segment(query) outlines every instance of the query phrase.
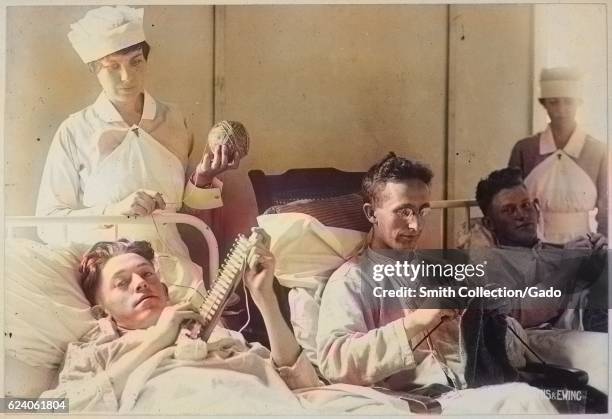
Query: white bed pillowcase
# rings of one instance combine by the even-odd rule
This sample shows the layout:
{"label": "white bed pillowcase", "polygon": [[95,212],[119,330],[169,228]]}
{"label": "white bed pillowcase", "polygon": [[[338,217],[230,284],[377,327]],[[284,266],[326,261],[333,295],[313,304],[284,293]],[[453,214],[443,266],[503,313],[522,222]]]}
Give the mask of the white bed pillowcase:
{"label": "white bed pillowcase", "polygon": [[271,250],[276,259],[275,275],[283,286],[291,288],[288,297],[291,315],[291,321],[296,338],[311,362],[317,365],[316,338],[321,297],[325,285],[331,274],[354,255],[363,245],[366,233],[342,228],[325,226],[312,216],[300,213],[284,213],[258,216],[258,223],[271,237]]}
{"label": "white bed pillowcase", "polygon": [[90,312],[90,306],[82,291],[78,282],[78,268],[81,256],[89,246],[76,244],[60,248],[51,247],[34,241],[22,239],[6,240],[5,254],[6,318],[5,342],[6,354],[32,366],[52,369],[58,367],[62,361],[68,343],[76,341],[96,324]]}
{"label": "white bed pillowcase", "polygon": [[75,244],[65,248],[53,248],[31,240],[21,239],[10,239],[5,242],[5,339],[5,394],[13,396],[36,397],[56,381],[59,366],[63,360],[65,350],[69,342],[76,341],[96,323],[90,312],[89,305],[78,283],[78,268],[81,255],[88,246]]}
{"label": "white bed pillowcase", "polygon": [[276,258],[275,276],[283,286],[291,288],[296,287],[317,288],[321,281],[326,282],[333,272],[358,251],[363,243],[366,233],[348,229],[326,226],[310,215],[299,213],[286,213],[280,214],[261,215],[257,219],[258,223],[271,237],[270,249]]}

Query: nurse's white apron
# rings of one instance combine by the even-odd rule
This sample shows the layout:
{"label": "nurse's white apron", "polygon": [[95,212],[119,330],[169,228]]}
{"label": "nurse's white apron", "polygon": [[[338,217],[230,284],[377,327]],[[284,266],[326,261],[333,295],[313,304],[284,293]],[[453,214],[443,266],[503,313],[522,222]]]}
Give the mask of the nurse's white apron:
{"label": "nurse's white apron", "polygon": [[[591,232],[596,231],[595,210],[597,195],[596,186],[590,177],[565,151],[558,149],[533,169],[524,181],[532,197],[538,198],[541,209],[541,217],[539,225],[539,235],[542,240],[550,243],[563,244],[581,235]],[[587,291],[573,295],[567,305],[568,309],[564,311],[555,323],[556,327],[566,329],[583,330],[583,310],[575,307],[584,307]]]}
{"label": "nurse's white apron", "polygon": [[597,188],[590,176],[563,150],[559,149],[534,168],[524,181],[531,196],[539,200],[541,212],[540,229],[540,237],[544,242],[563,244],[581,235],[596,231],[595,216],[596,212]]}
{"label": "nurse's white apron", "polygon": [[[166,204],[165,211],[176,212],[181,206],[183,197],[185,178],[185,170],[179,158],[162,145],[144,130],[134,126],[129,129],[118,129],[117,135],[125,131],[125,138],[111,151],[101,149],[103,141],[99,141],[97,165],[83,184],[83,202],[86,207],[102,205],[111,205],[119,202],[137,190],[142,189],[161,193]],[[170,285],[180,285],[170,288],[172,300],[182,298],[188,290],[181,287],[192,287],[201,283],[202,271],[199,266],[191,262],[188,251],[174,224],[164,225],[160,223],[140,225],[119,225],[118,237],[133,240],[148,240],[156,252],[156,263],[165,281]],[[114,240],[115,234],[113,226],[99,225],[91,229],[82,229],[77,237],[72,240],[91,244],[104,240]]]}
{"label": "nurse's white apron", "polygon": [[[184,167],[178,158],[144,130],[135,127],[126,131],[124,139],[107,156],[99,156],[99,161],[90,175],[85,181],[83,187],[83,202],[86,207],[110,205],[118,203],[137,190],[142,189],[161,193],[167,205],[165,210],[174,212],[180,208],[183,196],[185,177]],[[119,236],[134,240],[149,240],[156,251],[163,251],[178,256],[188,256],[188,251],[181,239],[175,225],[125,225],[119,227]],[[94,235],[89,241],[112,240],[114,236],[114,230],[100,225]]]}

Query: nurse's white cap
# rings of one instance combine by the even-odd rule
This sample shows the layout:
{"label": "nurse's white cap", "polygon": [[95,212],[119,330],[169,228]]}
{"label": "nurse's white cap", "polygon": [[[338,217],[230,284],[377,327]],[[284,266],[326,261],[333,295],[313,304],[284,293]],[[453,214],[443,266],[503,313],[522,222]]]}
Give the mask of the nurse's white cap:
{"label": "nurse's white cap", "polygon": [[554,98],[558,97],[581,98],[582,96],[582,92],[581,73],[575,68],[567,67],[543,68],[540,75],[540,98]]}
{"label": "nurse's white cap", "polygon": [[96,60],[130,46],[145,41],[143,23],[144,9],[137,9],[126,6],[119,6],[113,7],[106,6],[88,11],[84,17],[72,25],[68,37],[72,45],[84,63]]}

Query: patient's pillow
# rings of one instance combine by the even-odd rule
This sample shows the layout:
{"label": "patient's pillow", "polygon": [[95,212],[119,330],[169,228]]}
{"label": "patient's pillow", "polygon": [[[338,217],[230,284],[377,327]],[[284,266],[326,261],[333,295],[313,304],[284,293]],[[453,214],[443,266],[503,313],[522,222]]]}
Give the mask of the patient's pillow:
{"label": "patient's pillow", "polygon": [[54,248],[29,240],[17,239],[6,241],[5,254],[6,319],[5,346],[7,355],[18,359],[34,367],[55,368],[62,362],[64,353],[68,343],[77,340],[96,323],[90,312],[89,304],[79,285],[77,268],[82,254],[88,247],[83,245],[73,245],[63,248]]}
{"label": "patient's pillow", "polygon": [[264,215],[258,217],[258,223],[271,237],[271,250],[277,260],[275,274],[281,284],[291,289],[288,296],[291,314],[291,321],[296,338],[313,364],[317,363],[316,348],[316,334],[321,296],[326,283],[333,272],[360,250],[363,245],[366,234],[359,231],[326,226],[310,215],[295,213]]}
{"label": "patient's pillow", "polygon": [[203,291],[204,289],[202,268],[198,265],[187,258],[174,256],[161,252],[156,252],[154,261],[155,267],[163,281],[168,287],[170,302],[174,304],[188,299],[194,292]]}
{"label": "patient's pillow", "polygon": [[365,233],[347,229],[325,226],[316,219],[306,214],[292,213],[281,214],[263,215],[257,218],[258,223],[271,237],[270,249],[277,259],[275,271],[276,276],[282,285],[290,288],[295,287],[317,288],[321,281],[326,281],[333,272],[360,249],[363,244]]}
{"label": "patient's pillow", "polygon": [[[63,359],[65,350],[69,342],[76,341],[95,324],[95,320],[90,313],[89,304],[84,296],[78,283],[77,269],[82,253],[87,249],[86,245],[74,245],[64,248],[53,248],[34,241],[21,239],[12,239],[5,242],[5,341],[5,361],[8,366],[6,380],[6,391],[12,395],[36,397],[42,391],[46,390],[45,386],[52,382]],[[26,382],[22,377],[29,377]],[[33,371],[38,374],[33,376]]]}

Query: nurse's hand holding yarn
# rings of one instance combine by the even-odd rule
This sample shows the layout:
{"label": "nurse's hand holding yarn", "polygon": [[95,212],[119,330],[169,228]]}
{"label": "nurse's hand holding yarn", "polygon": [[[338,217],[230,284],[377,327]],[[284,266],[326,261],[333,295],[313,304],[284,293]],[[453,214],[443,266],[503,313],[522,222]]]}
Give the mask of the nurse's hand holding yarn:
{"label": "nurse's hand holding yarn", "polygon": [[218,175],[229,169],[234,169],[238,167],[239,160],[234,156],[230,164],[229,146],[224,144],[225,145],[219,145],[214,149],[212,153],[208,152],[205,153],[201,161],[196,168],[193,180],[196,186],[201,188],[210,186],[214,178]]}
{"label": "nurse's hand holding yarn", "polygon": [[104,215],[124,215],[131,216],[135,215],[140,216],[145,216],[150,214],[157,209],[165,209],[166,205],[162,195],[158,192],[142,189],[140,189],[130,194],[120,202],[107,206],[104,211]]}
{"label": "nurse's hand holding yarn", "polygon": [[231,121],[223,120],[214,125],[210,131],[207,140],[210,150],[214,150],[220,145],[228,145],[230,155],[233,156],[236,163],[248,154],[250,142],[249,134],[243,124],[237,121]]}
{"label": "nurse's hand holding yarn", "polygon": [[207,142],[209,151],[205,152],[201,161],[194,173],[194,183],[199,187],[206,187],[210,186],[215,176],[220,174],[229,169],[237,169],[241,159],[248,154],[250,140],[249,135],[244,126],[240,122],[223,120],[213,126],[208,135]]}

